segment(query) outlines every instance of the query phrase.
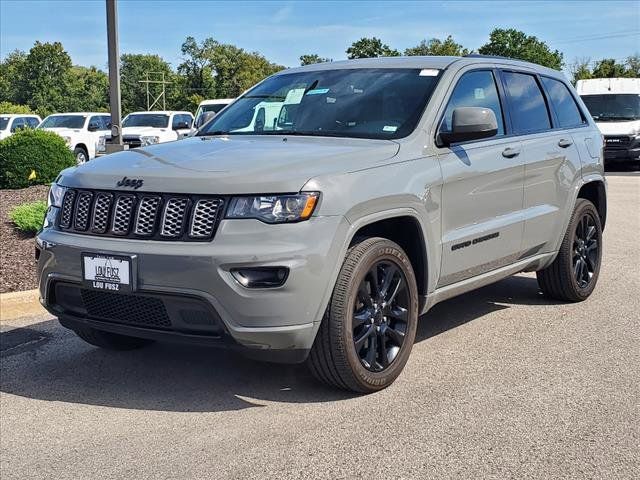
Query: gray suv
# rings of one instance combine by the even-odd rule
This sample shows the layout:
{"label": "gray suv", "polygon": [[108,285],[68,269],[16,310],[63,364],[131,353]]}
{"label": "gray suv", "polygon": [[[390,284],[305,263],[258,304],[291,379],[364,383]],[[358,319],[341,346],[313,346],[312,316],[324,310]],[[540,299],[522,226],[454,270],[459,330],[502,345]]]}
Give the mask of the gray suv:
{"label": "gray suv", "polygon": [[188,139],[114,154],[61,173],[50,191],[50,207],[37,243],[41,301],[50,312],[87,342],[104,348],[124,350],[163,340],[234,347],[251,357],[279,362],[306,362],[320,381],[356,392],[372,392],[390,385],[406,365],[415,337],[418,317],[439,302],[522,271],[536,271],[540,288],[548,297],[573,302],[586,299],[595,287],[601,263],[603,230],[606,214],[606,186],[603,172],[602,137],[580,99],[560,72],[507,58],[471,56],[384,58],[327,63],[282,71],[252,88]]}

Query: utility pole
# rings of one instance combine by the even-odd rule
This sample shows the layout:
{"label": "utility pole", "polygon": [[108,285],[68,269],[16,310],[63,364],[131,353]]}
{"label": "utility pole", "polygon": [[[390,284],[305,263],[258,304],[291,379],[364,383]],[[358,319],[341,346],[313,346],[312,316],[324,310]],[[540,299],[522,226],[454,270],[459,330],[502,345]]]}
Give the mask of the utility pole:
{"label": "utility pole", "polygon": [[[146,71],[146,79],[138,82],[145,84],[146,88],[147,107],[147,111],[151,111],[161,100],[162,103],[162,110],[166,110],[166,85],[173,83],[169,81],[165,81],[165,72],[150,71]],[[150,92],[150,84],[157,84],[161,85],[160,93],[156,96]],[[155,80],[150,79],[150,74],[155,76]]]}
{"label": "utility pole", "polygon": [[111,153],[121,151],[127,149],[128,145],[123,145],[122,137],[121,114],[121,99],[120,86],[119,63],[119,51],[117,13],[117,0],[106,0],[108,48],[109,86],[111,119],[111,138],[106,144],[106,153]]}

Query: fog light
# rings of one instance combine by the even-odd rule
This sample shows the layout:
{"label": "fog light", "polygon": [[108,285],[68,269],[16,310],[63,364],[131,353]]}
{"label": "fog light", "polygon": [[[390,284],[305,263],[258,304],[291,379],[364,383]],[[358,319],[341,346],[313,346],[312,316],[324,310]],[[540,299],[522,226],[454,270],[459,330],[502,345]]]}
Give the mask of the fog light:
{"label": "fog light", "polygon": [[243,286],[247,288],[272,288],[282,286],[288,277],[289,271],[288,267],[254,267],[250,268],[245,268],[231,269],[231,273],[235,280]]}

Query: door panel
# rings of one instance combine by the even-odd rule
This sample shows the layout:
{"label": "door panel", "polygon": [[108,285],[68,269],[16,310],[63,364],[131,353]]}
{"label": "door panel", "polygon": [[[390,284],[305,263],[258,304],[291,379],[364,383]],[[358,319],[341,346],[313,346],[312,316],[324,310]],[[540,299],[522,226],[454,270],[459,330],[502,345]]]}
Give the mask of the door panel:
{"label": "door panel", "polygon": [[527,137],[523,142],[523,152],[525,165],[524,186],[524,203],[525,229],[523,239],[523,250],[530,255],[549,251],[553,248],[564,225],[565,210],[576,174],[580,172],[580,162],[577,148],[569,131],[554,134],[548,133]]}
{"label": "door panel", "polygon": [[439,155],[443,176],[442,220],[443,236],[442,270],[438,286],[448,285],[513,262],[520,255],[523,229],[523,186],[524,166],[522,153],[508,157],[503,156],[503,151],[519,152],[522,148],[520,141],[506,138],[495,139],[452,147],[449,152]]}

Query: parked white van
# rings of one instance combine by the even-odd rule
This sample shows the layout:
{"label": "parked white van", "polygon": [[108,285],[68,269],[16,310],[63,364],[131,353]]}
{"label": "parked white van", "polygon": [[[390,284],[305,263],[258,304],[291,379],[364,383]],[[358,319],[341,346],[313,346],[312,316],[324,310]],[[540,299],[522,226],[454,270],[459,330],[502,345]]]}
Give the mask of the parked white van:
{"label": "parked white van", "polygon": [[100,141],[100,137],[104,136],[111,128],[111,117],[109,113],[101,112],[76,112],[72,113],[53,114],[46,117],[37,128],[52,131],[63,137],[67,145],[73,152],[79,165],[96,157],[96,147]]}
{"label": "parked white van", "polygon": [[[199,105],[196,111],[195,118],[194,128],[197,129],[205,123],[205,119],[209,119],[235,100],[235,98],[228,98],[226,99],[217,99],[203,100]],[[213,115],[204,115],[211,112],[213,112]]]}
{"label": "parked white van", "polygon": [[577,85],[577,91],[586,105],[600,130],[604,136],[605,162],[633,160],[640,163],[640,78],[601,78],[596,79],[578,80]]}
{"label": "parked white van", "polygon": [[0,114],[0,140],[5,138],[16,132],[18,130],[24,128],[36,128],[41,123],[41,119],[38,115],[32,114]]}

